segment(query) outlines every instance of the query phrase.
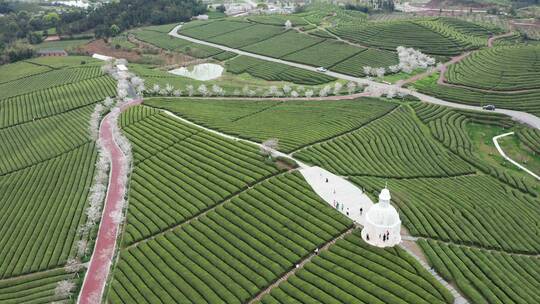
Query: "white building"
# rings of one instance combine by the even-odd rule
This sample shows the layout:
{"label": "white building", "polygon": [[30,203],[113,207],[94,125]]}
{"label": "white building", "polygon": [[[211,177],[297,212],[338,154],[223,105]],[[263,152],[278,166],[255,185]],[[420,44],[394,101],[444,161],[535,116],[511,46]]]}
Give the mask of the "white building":
{"label": "white building", "polygon": [[391,198],[389,190],[385,187],[379,195],[379,202],[370,207],[365,216],[364,225],[361,233],[362,237],[368,244],[379,247],[391,247],[400,243],[401,241],[400,231],[401,223],[398,212],[396,210],[390,203]]}

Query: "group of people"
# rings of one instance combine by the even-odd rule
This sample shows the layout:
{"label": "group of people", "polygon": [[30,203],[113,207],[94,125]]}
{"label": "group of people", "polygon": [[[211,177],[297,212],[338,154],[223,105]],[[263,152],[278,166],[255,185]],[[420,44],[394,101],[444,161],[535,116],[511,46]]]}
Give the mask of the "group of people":
{"label": "group of people", "polygon": [[[389,240],[389,232],[387,229],[386,233],[384,233],[382,234],[382,238],[383,242],[387,242],[385,241]],[[381,239],[381,234],[379,234],[379,239]]]}

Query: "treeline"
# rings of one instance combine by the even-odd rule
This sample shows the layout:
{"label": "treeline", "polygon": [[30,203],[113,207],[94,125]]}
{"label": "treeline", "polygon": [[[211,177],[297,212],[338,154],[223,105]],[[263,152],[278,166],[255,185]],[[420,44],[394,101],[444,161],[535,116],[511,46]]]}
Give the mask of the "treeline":
{"label": "treeline", "polygon": [[60,34],[68,35],[94,30],[96,37],[107,37],[114,36],[117,32],[143,25],[152,24],[156,25],[190,20],[192,16],[206,12],[206,6],[199,0],[120,0],[120,2],[105,4],[90,11],[69,12],[62,15],[58,28]]}
{"label": "treeline", "polygon": [[393,12],[395,8],[394,1],[392,0],[369,0],[364,2],[361,4],[357,4],[347,3],[344,7],[348,10],[353,10],[362,12],[366,13],[381,12],[379,11],[386,12]]}
{"label": "treeline", "polygon": [[122,0],[118,2],[105,4],[85,10],[77,8],[70,8],[60,14],[53,11],[45,11],[31,12],[20,9],[20,5],[16,2],[0,0],[0,29],[0,64],[13,62],[34,56],[35,52],[30,44],[39,44],[47,34],[47,30],[52,28],[56,30],[57,34],[64,36],[70,36],[81,33],[93,33],[98,38],[115,36],[122,31],[134,27],[151,24],[156,25],[190,20],[192,16],[206,12],[206,6],[199,0]]}

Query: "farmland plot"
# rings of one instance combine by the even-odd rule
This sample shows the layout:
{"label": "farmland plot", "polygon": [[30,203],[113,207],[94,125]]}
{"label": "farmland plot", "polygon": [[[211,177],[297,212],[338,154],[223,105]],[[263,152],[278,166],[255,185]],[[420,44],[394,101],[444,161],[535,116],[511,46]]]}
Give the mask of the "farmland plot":
{"label": "farmland plot", "polygon": [[240,56],[227,62],[226,67],[229,72],[237,74],[243,73],[247,73],[252,76],[271,81],[285,81],[298,84],[311,85],[317,85],[327,83],[336,80],[334,77],[286,65],[262,60],[245,56]]}
{"label": "farmland plot", "polygon": [[357,130],[322,143],[311,146],[297,152],[293,155],[303,161],[324,167],[341,175],[359,175],[397,177],[422,177],[426,176],[441,177],[467,174],[475,171],[467,163],[454,154],[439,146],[430,136],[428,132],[424,132],[421,127],[414,119],[410,110],[402,106],[389,114]]}
{"label": "farmland plot", "polygon": [[0,84],[0,103],[4,99],[15,95],[19,95],[52,87],[67,84],[73,83],[88,79],[99,77],[103,75],[99,66],[88,66],[90,67],[69,68],[51,71],[23,78],[15,82]]}
{"label": "farmland plot", "polygon": [[454,282],[473,303],[534,303],[540,301],[540,259],[534,257],[520,256],[504,253],[444,244],[436,241],[423,241],[419,242],[430,262],[438,272],[450,282]]}
{"label": "farmland plot", "polygon": [[69,280],[73,281],[75,274],[65,273],[63,269],[59,269],[35,274],[21,278],[14,278],[6,280],[0,280],[0,303],[7,304],[32,303],[52,303],[56,301],[68,301],[69,297],[67,295],[55,296],[55,289],[60,281]]}
{"label": "farmland plot", "polygon": [[328,68],[342,61],[343,61],[364,50],[363,48],[353,46],[333,40],[327,40],[323,42],[310,47],[288,55],[282,58],[285,60],[306,64],[319,67],[320,66]]}
{"label": "farmland plot", "polygon": [[176,101],[153,99],[145,103],[150,106],[164,108],[199,124],[250,140],[261,142],[269,138],[278,138],[280,142],[280,150],[284,152],[291,152],[303,146],[327,139],[361,126],[391,111],[396,105],[375,99],[364,98],[359,100],[321,101],[266,101],[190,100],[174,99]]}
{"label": "farmland plot", "polygon": [[128,245],[186,221],[262,179],[277,173],[278,169],[264,163],[256,147],[246,144],[225,139],[181,122],[166,114],[143,107],[135,107],[122,115],[122,123],[127,136],[133,145],[135,168],[133,172],[129,195],[130,200],[124,244]]}
{"label": "farmland plot", "polygon": [[227,46],[233,48],[240,48],[262,41],[282,33],[285,31],[284,28],[275,26],[267,25],[259,25],[258,24],[240,29],[231,32],[208,38],[207,40],[214,43]]}
{"label": "farmland plot", "polygon": [[255,44],[243,47],[243,50],[254,53],[272,57],[279,58],[325,41],[325,40],[307,35],[303,35],[293,31],[288,31],[284,33],[270,38]]}
{"label": "farmland plot", "polygon": [[66,113],[39,120],[33,123],[28,123],[0,130],[0,161],[0,175],[19,169],[27,167],[81,146],[89,141],[88,130],[88,123],[93,107],[89,106]]}
{"label": "farmland plot", "polygon": [[[540,215],[540,200],[532,196],[511,188],[488,175],[477,175],[451,178],[432,178],[401,180],[392,180],[387,183],[392,190],[393,201],[399,208],[403,222],[412,235],[428,237],[460,244],[473,245],[510,252],[533,253],[540,253],[540,240],[537,236],[537,220]],[[372,191],[380,188],[386,180],[381,178],[353,177],[354,182]]]}
{"label": "farmland plot", "polygon": [[330,70],[340,73],[342,73],[358,77],[366,75],[363,72],[363,67],[366,66],[377,68],[375,67],[387,67],[398,64],[397,53],[383,50],[367,49],[359,53],[331,67],[330,66]]}
{"label": "farmland plot", "polygon": [[398,303],[423,303],[427,304],[442,303],[453,303],[453,297],[448,290],[444,287],[411,256],[399,247],[384,249],[375,248],[364,243],[360,235],[360,231],[356,229],[354,233],[335,243],[329,249],[313,259],[294,275],[274,289],[259,302],[264,304],[285,303]]}
{"label": "farmland plot", "polygon": [[49,67],[37,65],[23,61],[18,62],[14,63],[0,66],[0,84],[1,84],[37,74],[43,73],[51,70]]}
{"label": "farmland plot", "polygon": [[85,56],[63,56],[59,57],[53,56],[46,57],[42,57],[32,58],[24,61],[26,62],[56,70],[57,69],[72,67],[80,67],[97,66],[101,66],[102,61]]}
{"label": "farmland plot", "polygon": [[225,20],[220,20],[218,21],[210,22],[210,23],[192,28],[180,29],[179,34],[202,40],[208,40],[209,38],[221,36],[225,34],[234,32],[241,29],[251,27],[256,25],[248,22],[233,21]]}
{"label": "farmland plot", "polygon": [[283,27],[286,21],[289,20],[293,26],[299,26],[306,25],[309,23],[300,16],[294,15],[256,15],[254,16],[249,16],[247,19],[252,22],[277,26],[281,26]]}
{"label": "farmland plot", "polygon": [[93,144],[87,144],[76,149],[30,167],[0,177],[0,236],[0,278],[6,278],[31,272],[39,271],[64,265],[68,256],[76,250],[75,244],[78,240],[78,228],[85,220],[84,209],[94,172],[94,165],[96,158],[96,151]]}
{"label": "farmland plot", "polygon": [[79,82],[47,88],[37,91],[0,100],[0,128],[4,128],[10,126],[54,115],[93,104],[104,99],[108,96],[115,96],[116,86],[114,79],[109,76],[101,76],[96,78],[85,80]]}
{"label": "farmland plot", "polygon": [[349,228],[352,223],[315,194],[298,172],[274,177],[244,192],[222,205],[210,211],[204,216],[185,225],[130,248],[122,250],[109,295],[109,301],[113,303],[132,302],[136,300],[147,303],[205,302],[212,303],[244,303],[287,271],[291,270],[300,259]]}
{"label": "farmland plot", "polygon": [[222,53],[222,50],[213,47],[195,43],[179,38],[173,37],[165,33],[161,33],[150,30],[146,30],[146,27],[132,32],[138,40],[148,43],[165,50],[182,52],[197,58],[207,58]]}

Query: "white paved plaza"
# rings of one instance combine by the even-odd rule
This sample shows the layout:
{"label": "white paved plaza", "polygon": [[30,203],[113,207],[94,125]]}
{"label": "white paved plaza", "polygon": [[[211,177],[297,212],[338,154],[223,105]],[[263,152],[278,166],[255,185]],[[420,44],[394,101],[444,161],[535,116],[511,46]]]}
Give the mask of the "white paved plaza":
{"label": "white paved plaza", "polygon": [[[358,187],[345,179],[319,167],[313,166],[315,167],[305,167],[300,170],[301,173],[317,194],[333,207],[338,203],[344,207],[342,209],[340,206],[339,210],[346,215],[354,221],[363,225],[364,223],[364,217],[367,211],[373,204],[370,198]],[[362,214],[360,214],[360,210],[362,207]]]}

